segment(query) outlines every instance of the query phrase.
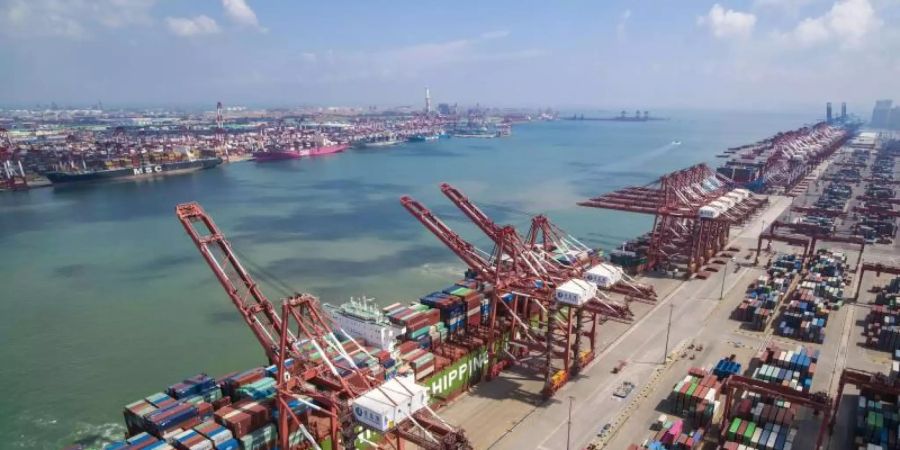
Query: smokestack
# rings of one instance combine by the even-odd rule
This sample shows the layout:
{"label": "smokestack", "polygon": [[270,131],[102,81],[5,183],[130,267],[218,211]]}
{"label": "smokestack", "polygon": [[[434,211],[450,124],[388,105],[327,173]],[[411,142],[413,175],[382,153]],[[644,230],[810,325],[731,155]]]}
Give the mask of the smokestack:
{"label": "smokestack", "polygon": [[832,122],[833,117],[832,116],[832,105],[829,101],[826,105],[826,121],[828,122]]}
{"label": "smokestack", "polygon": [[426,87],[425,90],[425,109],[424,111],[427,116],[431,113],[431,104],[430,91],[428,87]]}
{"label": "smokestack", "polygon": [[847,117],[847,106],[846,102],[842,102],[841,107],[841,119],[846,119]]}

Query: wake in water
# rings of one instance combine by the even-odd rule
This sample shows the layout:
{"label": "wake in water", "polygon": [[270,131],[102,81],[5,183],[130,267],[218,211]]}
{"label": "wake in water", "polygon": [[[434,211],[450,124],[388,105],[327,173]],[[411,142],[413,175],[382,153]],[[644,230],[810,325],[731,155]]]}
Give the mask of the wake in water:
{"label": "wake in water", "polygon": [[627,169],[632,169],[652,160],[656,159],[679,147],[682,143],[677,140],[657,148],[653,149],[648,152],[629,158],[622,160],[604,167],[604,171],[615,172]]}

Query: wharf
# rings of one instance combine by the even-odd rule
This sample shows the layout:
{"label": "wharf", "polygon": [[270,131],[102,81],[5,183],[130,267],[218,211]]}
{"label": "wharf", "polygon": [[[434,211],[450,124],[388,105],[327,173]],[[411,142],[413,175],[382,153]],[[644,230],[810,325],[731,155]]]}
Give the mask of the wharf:
{"label": "wharf", "polygon": [[[632,398],[619,399],[612,394],[623,381],[630,381],[636,385],[633,396],[641,392],[662,361],[665,352],[666,326],[670,309],[667,305],[673,304],[669,348],[673,349],[691,341],[708,346],[703,352],[718,360],[725,351],[722,347],[729,347],[729,353],[734,353],[727,341],[742,341],[739,335],[730,336],[723,324],[732,329],[738,323],[727,320],[733,308],[743,295],[743,288],[760,268],[742,267],[736,276],[731,270],[723,270],[706,280],[695,279],[687,281],[664,278],[643,277],[640,281],[653,285],[662,299],[655,305],[632,304],[636,320],[631,326],[607,322],[601,329],[598,345],[601,350],[594,362],[546,403],[541,403],[540,390],[543,381],[515,371],[504,372],[498,379],[478,386],[468,395],[441,412],[444,418],[466,429],[476,448],[493,449],[550,449],[567,448],[569,397],[573,397],[570,448],[584,448],[595,438],[599,429],[606,423],[612,423]],[[737,258],[739,263],[750,261],[743,256],[753,247],[766,222],[771,223],[789,207],[791,198],[771,196],[769,207],[743,227],[731,244],[745,249]],[[684,371],[668,370],[658,384],[668,390],[674,382],[668,383],[668,377],[683,377]],[[722,275],[726,277],[726,301],[719,302]],[[612,369],[622,359],[629,363],[617,374],[611,374]],[[649,421],[639,419],[626,422],[631,426],[637,425],[645,429]],[[642,433],[625,430],[618,435],[630,437],[630,442]],[[617,445],[609,448],[624,448],[628,445]]]}

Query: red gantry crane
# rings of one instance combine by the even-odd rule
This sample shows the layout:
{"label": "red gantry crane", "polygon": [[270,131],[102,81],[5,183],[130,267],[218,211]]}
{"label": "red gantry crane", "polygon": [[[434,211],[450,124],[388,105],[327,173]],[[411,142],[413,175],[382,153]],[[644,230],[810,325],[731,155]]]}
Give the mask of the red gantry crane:
{"label": "red gantry crane", "polygon": [[[668,174],[645,186],[625,188],[578,203],[581,206],[640,213],[654,215],[654,223],[649,235],[649,247],[647,251],[646,270],[665,269],[684,264],[689,275],[695,273],[727,244],[730,226],[744,221],[768,200],[754,198],[748,193],[739,201],[721,199],[730,191],[731,181],[709,169],[705,164],[699,164],[685,169]],[[713,211],[703,216],[701,211]],[[728,202],[731,206],[721,203],[720,200]]]}
{"label": "red gantry crane", "polygon": [[[392,403],[396,406],[411,401],[416,387],[398,379],[392,384],[394,391],[383,388],[383,371],[374,372],[372,367],[358,367],[350,355],[350,351],[367,351],[343,330],[334,330],[330,318],[321,311],[318,299],[310,294],[295,294],[284,300],[280,315],[262,292],[259,286],[244,268],[233,251],[230,244],[208,214],[196,202],[176,206],[176,215],[272,363],[279,369],[276,402],[279,413],[278,428],[281,448],[290,449],[320,448],[318,442],[326,438],[346,449],[354,449],[358,434],[351,407],[353,400],[376,392],[381,401]],[[463,431],[446,424],[425,403],[390,430],[382,444],[400,450],[405,440],[430,450],[472,450]],[[352,346],[349,351],[337,337],[336,332],[341,333]],[[303,414],[295,413],[298,405],[309,409]]]}
{"label": "red gantry crane", "polygon": [[[583,280],[573,279],[570,269],[549,257],[548,245],[552,239],[562,239],[561,231],[539,218],[541,226],[532,230],[526,241],[512,227],[498,225],[459,192],[446,184],[441,190],[494,241],[494,248],[491,254],[480,250],[457,234],[422,204],[407,196],[401,198],[402,205],[465,263],[481,282],[492,286],[490,315],[485,332],[490,364],[489,376],[495,376],[506,365],[498,357],[502,353],[519,363],[537,370],[545,379],[544,395],[551,395],[593,358],[598,320],[603,319],[630,321],[632,316],[626,306],[596,296],[596,286]],[[574,305],[559,301],[558,288],[567,284],[569,288],[583,289],[583,297]],[[508,336],[508,351],[501,348],[504,336]],[[582,338],[588,338],[588,350],[582,351]]]}
{"label": "red gantry crane", "polygon": [[7,129],[0,127],[0,174],[2,174],[2,179],[7,190],[23,190],[28,189],[28,183],[21,160],[16,159],[15,150],[9,137],[9,133]]}

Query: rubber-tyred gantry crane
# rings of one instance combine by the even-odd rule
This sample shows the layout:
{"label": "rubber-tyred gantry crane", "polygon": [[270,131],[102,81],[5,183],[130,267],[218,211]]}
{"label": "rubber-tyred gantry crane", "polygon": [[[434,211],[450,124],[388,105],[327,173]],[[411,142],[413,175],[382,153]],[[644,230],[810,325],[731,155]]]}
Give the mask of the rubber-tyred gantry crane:
{"label": "rubber-tyred gantry crane", "polygon": [[731,413],[734,407],[734,403],[742,397],[742,393],[753,393],[774,400],[783,400],[812,409],[814,412],[824,414],[818,432],[814,449],[817,450],[821,448],[832,414],[833,409],[832,400],[824,393],[805,393],[792,388],[738,375],[730,375],[726,380],[723,386],[725,397],[723,419],[721,426],[720,445],[724,440],[726,427],[732,417]]}
{"label": "rubber-tyred gantry crane", "polygon": [[877,277],[884,273],[894,275],[900,275],[900,266],[894,266],[881,263],[863,262],[861,266],[859,278],[853,297],[854,300],[858,300],[859,295],[863,280],[866,272],[875,272]]}
{"label": "rubber-tyred gantry crane", "polygon": [[[280,315],[262,292],[259,286],[241,264],[227,240],[208,214],[196,202],[176,206],[176,215],[272,363],[278,367],[276,404],[279,412],[278,429],[281,449],[319,448],[317,442],[324,437],[346,449],[354,449],[357,433],[350,405],[352,400],[373,390],[380,391],[384,398],[398,405],[403,399],[382,389],[383,371],[380,378],[367,367],[358,367],[335,333],[339,332],[360,351],[368,352],[344,330],[333,330],[330,318],[321,311],[318,299],[310,294],[295,294],[283,300]],[[472,450],[464,432],[447,424],[427,406],[408,416],[389,432],[382,444],[399,450],[407,440],[429,450]],[[305,403],[324,422],[297,415],[289,405],[296,402]],[[338,358],[344,366],[338,367]]]}
{"label": "rubber-tyred gantry crane", "polygon": [[844,389],[848,384],[856,386],[861,392],[866,392],[881,395],[888,397],[896,397],[900,396],[900,380],[895,379],[880,373],[873,373],[851,368],[845,368],[842,372],[839,381],[837,395],[830,413],[830,420],[826,422],[830,431],[833,431],[835,421],[838,415]]}
{"label": "rubber-tyred gantry crane", "polygon": [[[803,255],[805,259],[815,254],[817,242],[823,242],[847,243],[860,246],[859,255],[857,266],[861,263],[861,256],[865,248],[865,240],[859,237],[837,235],[821,225],[801,223],[792,223],[780,221],[774,221],[765,232],[761,233],[758,240],[754,264],[758,264],[763,241],[780,241],[805,247]],[[780,229],[790,231],[790,235],[778,234]]]}

